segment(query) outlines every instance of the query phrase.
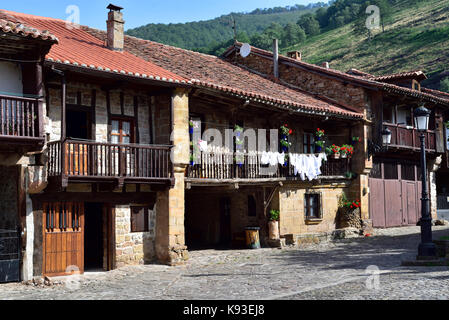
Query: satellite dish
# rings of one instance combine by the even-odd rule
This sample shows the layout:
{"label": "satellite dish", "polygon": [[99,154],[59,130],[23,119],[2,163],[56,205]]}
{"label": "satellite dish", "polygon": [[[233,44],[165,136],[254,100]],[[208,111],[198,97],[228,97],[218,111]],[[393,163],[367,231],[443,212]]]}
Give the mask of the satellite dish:
{"label": "satellite dish", "polygon": [[247,43],[246,43],[242,45],[240,49],[240,55],[244,58],[248,57],[250,55],[251,51],[251,46]]}

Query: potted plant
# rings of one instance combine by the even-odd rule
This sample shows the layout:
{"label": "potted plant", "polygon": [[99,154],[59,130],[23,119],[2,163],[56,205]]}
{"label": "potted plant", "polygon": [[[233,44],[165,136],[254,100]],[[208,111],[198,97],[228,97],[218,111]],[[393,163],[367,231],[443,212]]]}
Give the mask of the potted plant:
{"label": "potted plant", "polygon": [[362,141],[363,140],[359,137],[354,136],[353,138],[352,136],[352,145],[355,145],[357,143]]}
{"label": "potted plant", "polygon": [[235,141],[236,147],[236,155],[235,159],[236,163],[240,168],[243,166],[244,162],[244,155],[242,154],[244,147],[244,140],[242,136],[243,132],[243,127],[238,126],[240,125],[236,125],[234,126],[234,130],[236,137]]}
{"label": "potted plant", "polygon": [[276,240],[280,238],[279,227],[279,222],[280,212],[281,211],[272,209],[271,211],[270,209],[269,224],[268,222],[269,230],[269,239],[272,240]]}
{"label": "potted plant", "polygon": [[316,153],[320,153],[324,147],[325,141],[318,140],[320,141],[316,141],[315,144],[315,151]]}
{"label": "potted plant", "polygon": [[329,157],[330,156],[335,159],[339,159],[340,157],[340,147],[334,144],[333,145],[326,148],[326,153]]}
{"label": "potted plant", "polygon": [[315,134],[316,138],[318,141],[322,140],[323,136],[324,138],[325,132],[326,131],[319,129],[321,128],[317,128],[317,130]]}
{"label": "potted plant", "polygon": [[283,152],[288,152],[289,147],[291,147],[291,142],[289,142],[289,136],[293,134],[293,130],[289,128],[288,124],[284,124],[284,125],[280,127],[281,135],[280,140],[280,144]]}
{"label": "potted plant", "polygon": [[348,158],[352,157],[354,150],[353,146],[348,145],[344,145],[340,147],[341,158]]}
{"label": "potted plant", "polygon": [[361,229],[362,227],[361,211],[360,210],[361,204],[360,200],[350,201],[347,197],[345,193],[343,193],[339,200],[339,211],[338,228],[346,228],[351,227]]}

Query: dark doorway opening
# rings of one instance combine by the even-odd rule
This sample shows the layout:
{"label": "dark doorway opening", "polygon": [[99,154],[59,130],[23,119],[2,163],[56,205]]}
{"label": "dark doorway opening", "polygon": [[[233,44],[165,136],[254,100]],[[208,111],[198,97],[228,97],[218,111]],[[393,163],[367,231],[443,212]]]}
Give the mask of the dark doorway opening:
{"label": "dark doorway opening", "polygon": [[104,252],[103,241],[103,205],[99,203],[86,203],[85,208],[85,217],[84,250],[84,256],[85,270],[103,270],[103,256]]}
{"label": "dark doorway opening", "polygon": [[89,140],[91,135],[90,133],[91,127],[90,120],[90,116],[88,112],[80,110],[69,109],[67,112],[66,134],[68,138],[80,139]]}
{"label": "dark doorway opening", "polygon": [[230,246],[231,242],[231,199],[227,197],[220,199],[220,240],[219,244],[222,246]]}

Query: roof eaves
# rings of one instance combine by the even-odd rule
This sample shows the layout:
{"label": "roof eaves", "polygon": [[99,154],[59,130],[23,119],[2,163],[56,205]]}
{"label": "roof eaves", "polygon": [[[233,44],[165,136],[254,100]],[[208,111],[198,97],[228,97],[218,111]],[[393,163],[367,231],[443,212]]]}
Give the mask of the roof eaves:
{"label": "roof eaves", "polygon": [[117,74],[130,77],[158,81],[169,83],[175,83],[188,85],[192,84],[192,81],[185,79],[180,80],[176,79],[162,77],[158,76],[143,74],[130,72],[126,72],[122,70],[111,70],[108,68],[104,68],[101,66],[89,65],[89,66],[83,63],[71,62],[67,60],[63,61],[59,60],[55,60],[51,58],[46,58],[46,62],[52,64],[69,65],[69,66],[87,70],[93,70],[106,73],[113,74]]}
{"label": "roof eaves", "polygon": [[254,93],[228,87],[217,85],[213,83],[203,81],[195,79],[192,79],[192,83],[198,87],[196,88],[206,88],[224,92],[233,96],[249,100],[255,102],[279,108],[286,110],[299,112],[305,114],[320,116],[330,116],[348,119],[362,119],[364,115],[350,111],[346,112],[335,112],[323,110],[310,105],[301,104],[293,101],[288,101]]}

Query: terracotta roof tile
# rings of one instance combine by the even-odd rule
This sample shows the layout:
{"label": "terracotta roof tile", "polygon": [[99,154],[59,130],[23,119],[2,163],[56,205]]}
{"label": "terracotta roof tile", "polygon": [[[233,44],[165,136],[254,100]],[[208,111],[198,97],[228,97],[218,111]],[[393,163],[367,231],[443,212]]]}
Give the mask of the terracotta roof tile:
{"label": "terracotta roof tile", "polygon": [[[335,115],[354,118],[362,118],[363,115],[338,105],[321,100],[313,96],[274,82],[261,76],[244,69],[216,56],[208,55],[133,37],[127,36],[124,41],[126,50],[164,68],[191,80],[195,86],[203,87],[257,100],[261,100],[266,103],[285,106],[305,112],[330,115]],[[103,41],[106,36],[104,31],[93,29],[85,29]]]}
{"label": "terracotta roof tile", "polygon": [[53,45],[46,58],[49,61],[82,67],[95,69],[106,72],[117,73],[121,72],[128,75],[170,82],[188,82],[188,79],[166,70],[131,53],[126,51],[120,52],[111,50],[106,47],[105,42],[93,36],[87,32],[81,27],[78,28],[73,26],[67,25],[66,21],[58,19],[34,16],[26,14],[0,10],[0,14],[7,15],[19,22],[38,29],[50,30],[59,40],[58,44]]}
{"label": "terracotta roof tile", "polygon": [[[440,97],[439,96],[402,87],[389,83],[377,81],[363,76],[345,73],[334,69],[329,69],[319,66],[294,59],[286,56],[280,55],[279,60],[287,61],[301,68],[318,72],[324,75],[328,75],[333,77],[352,82],[366,87],[370,87],[384,90],[388,92],[403,94],[413,98],[420,98],[434,103],[438,103],[449,106],[449,101]],[[272,57],[273,53],[272,52],[254,47],[252,47],[252,50],[261,54],[267,57]],[[224,55],[227,55],[242,45],[242,43],[236,43],[236,44],[227,49]]]}
{"label": "terracotta roof tile", "polygon": [[12,33],[24,37],[29,37],[34,39],[38,39],[52,42],[57,43],[58,41],[57,37],[52,34],[47,30],[42,31],[38,29],[30,27],[24,24],[17,21],[6,15],[2,15],[0,11],[0,31],[7,33]]}

